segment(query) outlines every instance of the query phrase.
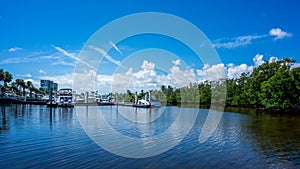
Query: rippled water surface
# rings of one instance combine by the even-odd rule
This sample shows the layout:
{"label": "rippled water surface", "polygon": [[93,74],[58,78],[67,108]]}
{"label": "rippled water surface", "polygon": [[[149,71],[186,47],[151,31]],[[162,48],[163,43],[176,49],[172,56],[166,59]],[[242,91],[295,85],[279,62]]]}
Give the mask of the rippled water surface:
{"label": "rippled water surface", "polygon": [[[83,107],[50,109],[45,106],[31,105],[5,105],[0,107],[0,168],[109,168],[300,168],[300,115],[278,115],[262,113],[258,113],[250,109],[226,110],[215,132],[203,143],[199,144],[199,136],[209,110],[201,109],[170,107],[163,107],[159,109],[136,109],[129,107],[116,107],[112,106],[102,107]],[[162,138],[167,142],[181,141],[176,146],[161,154],[145,158],[127,158],[110,153],[96,144],[89,136],[96,135],[101,132],[95,122],[100,113],[110,127],[115,131],[130,138],[147,138],[160,135],[167,131],[176,120],[180,111],[187,114],[197,111],[197,119],[187,136],[180,140],[178,133],[192,122],[192,113],[186,116],[185,120],[175,125],[170,134]],[[116,146],[122,141],[112,138],[108,132],[106,136],[102,134],[100,138],[114,145],[116,150],[121,149],[122,145]],[[92,125],[94,130],[89,132],[80,125]],[[152,144],[146,142],[145,147],[151,148]],[[125,150],[129,152],[139,151],[138,149]]]}

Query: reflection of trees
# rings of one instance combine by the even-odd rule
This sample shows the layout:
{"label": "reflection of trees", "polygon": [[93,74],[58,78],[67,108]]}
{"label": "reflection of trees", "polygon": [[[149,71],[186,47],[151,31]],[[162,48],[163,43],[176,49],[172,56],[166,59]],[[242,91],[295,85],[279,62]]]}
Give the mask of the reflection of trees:
{"label": "reflection of trees", "polygon": [[277,165],[281,164],[292,165],[295,163],[295,160],[300,158],[300,118],[295,115],[278,114],[274,114],[263,112],[259,112],[254,109],[244,108],[226,108],[225,111],[228,112],[236,112],[240,114],[244,114],[249,115],[250,119],[246,121],[241,121],[240,125],[242,129],[242,133],[246,134],[246,138],[252,143],[253,149],[254,151],[259,153],[267,164],[272,164]]}
{"label": "reflection of trees", "polygon": [[253,119],[250,124],[249,128],[251,129],[252,139],[256,141],[255,150],[261,153],[261,154],[266,160],[268,164],[275,164],[288,163],[300,158],[300,119],[294,117],[284,116],[277,114],[257,113],[251,115]]}
{"label": "reflection of trees", "polygon": [[[10,105],[1,105],[1,119],[0,128],[0,132],[2,131],[9,130],[10,126],[10,123],[14,123],[16,125],[22,125],[24,124],[24,120],[19,120],[19,119],[24,117],[24,114],[26,110],[26,105],[14,104]],[[11,113],[14,117],[14,118],[9,119]]]}
{"label": "reflection of trees", "polygon": [[9,128],[7,124],[7,119],[6,110],[5,106],[1,105],[1,122],[0,129],[0,133],[2,133],[2,131],[9,130]]}

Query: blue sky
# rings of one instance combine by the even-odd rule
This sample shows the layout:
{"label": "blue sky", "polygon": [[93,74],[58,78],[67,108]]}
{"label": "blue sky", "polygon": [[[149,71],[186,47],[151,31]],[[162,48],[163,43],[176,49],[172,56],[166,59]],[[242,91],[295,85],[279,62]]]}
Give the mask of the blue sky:
{"label": "blue sky", "polygon": [[[113,61],[125,63],[126,57],[133,53],[146,48],[160,48],[174,53],[184,60],[186,67],[177,68],[179,64],[174,61],[169,70],[163,77],[159,75],[151,63],[144,57],[145,62],[141,62],[140,69],[132,70],[132,76],[141,81],[138,76],[143,74],[143,78],[155,78],[157,83],[168,83],[160,79],[166,79],[167,74],[178,73],[183,73],[188,76],[196,76],[196,82],[208,78],[204,73],[217,71],[218,67],[222,67],[226,69],[228,77],[235,77],[245,70],[250,71],[264,60],[268,60],[272,57],[280,58],[291,57],[300,63],[300,43],[299,2],[286,0],[261,1],[257,0],[240,1],[236,0],[226,1],[202,1],[154,0],[148,1],[140,0],[98,1],[94,0],[76,1],[60,1],[56,0],[46,1],[30,0],[26,1],[4,0],[0,2],[0,67],[12,73],[15,79],[20,78],[33,81],[38,88],[40,78],[47,78],[58,82],[60,87],[72,86],[72,75],[76,59],[87,40],[99,29],[106,24],[118,18],[131,14],[142,12],[160,12],[175,15],[189,21],[203,31],[214,45],[224,65],[208,65],[196,62],[190,58],[191,52],[178,42],[162,37],[153,36],[133,37],[116,44],[112,43],[118,47],[108,52],[113,60],[104,59],[105,64],[99,68],[106,71],[97,71],[97,89],[109,85],[118,66]],[[108,91],[108,88],[102,90]]]}

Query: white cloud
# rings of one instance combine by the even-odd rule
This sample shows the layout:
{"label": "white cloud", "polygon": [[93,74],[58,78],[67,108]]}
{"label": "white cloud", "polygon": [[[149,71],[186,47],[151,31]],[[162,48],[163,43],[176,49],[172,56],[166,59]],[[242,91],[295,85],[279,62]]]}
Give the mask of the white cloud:
{"label": "white cloud", "polygon": [[75,83],[73,83],[73,88],[78,91],[90,91],[91,89],[95,89],[96,83],[96,71],[92,69],[93,70],[88,70],[87,72],[83,73],[75,73],[74,71],[73,75],[72,79],[73,79]]}
{"label": "white cloud", "polygon": [[33,76],[29,73],[28,73],[24,75],[26,78],[29,78]]}
{"label": "white cloud", "polygon": [[255,66],[258,66],[264,63],[263,59],[263,55],[259,54],[257,54],[253,59],[253,60],[255,64]]}
{"label": "white cloud", "polygon": [[15,47],[13,48],[11,48],[7,51],[11,52],[14,52],[23,50],[23,48]]}
{"label": "white cloud", "polygon": [[176,84],[175,87],[180,87],[187,86],[191,83],[195,83],[196,82],[195,78],[195,74],[193,69],[190,69],[182,70],[177,66],[173,66],[172,68],[171,66],[169,77],[170,75],[170,79],[174,79]]}
{"label": "white cloud", "polygon": [[154,71],[155,64],[151,62],[149,62],[145,60],[144,61],[141,67],[141,68],[146,71],[148,70],[152,71],[150,70]]}
{"label": "white cloud", "polygon": [[270,56],[269,62],[272,63],[278,61],[278,58],[273,56],[271,58]]}
{"label": "white cloud", "polygon": [[155,64],[151,62],[149,62],[145,60],[141,67],[143,69],[133,74],[132,84],[136,88],[140,86],[141,87],[144,85],[148,87],[156,88],[159,82],[158,77],[158,76],[155,71]]}
{"label": "white cloud", "polygon": [[111,41],[109,41],[110,45],[112,45],[112,47],[116,50],[122,55],[123,55],[123,54],[119,48]]}
{"label": "white cloud", "polygon": [[39,72],[41,74],[47,74],[44,70],[40,69]]}
{"label": "white cloud", "polygon": [[250,72],[254,71],[253,70],[253,66],[248,66],[245,64],[243,64],[235,66],[235,65],[231,63],[232,64],[228,64],[227,67],[227,78],[236,78],[240,77],[241,74],[245,72],[245,73]]}
{"label": "white cloud", "polygon": [[179,59],[175,60],[171,62],[176,66],[180,65],[181,63]]}
{"label": "white cloud", "polygon": [[24,78],[31,78],[33,76],[29,73],[25,73],[27,74],[17,74],[16,76]]}
{"label": "white cloud", "polygon": [[292,35],[293,34],[284,31],[279,28],[272,28],[269,32],[270,37],[271,36],[274,36],[275,38],[275,40],[282,39],[287,37],[291,37]]}
{"label": "white cloud", "polygon": [[[126,90],[130,88],[130,83],[131,85],[134,74],[132,68],[130,68],[124,73],[120,73],[122,72],[115,73],[112,77],[112,82],[111,84],[113,92],[126,92]],[[132,88],[131,89],[132,91]]]}
{"label": "white cloud", "polygon": [[[96,90],[100,90],[105,93],[107,93],[111,92],[112,87],[113,77],[112,75],[97,75],[96,78],[96,87],[95,85]],[[124,92],[126,92],[126,90],[121,91]],[[114,92],[117,90],[112,91]]]}
{"label": "white cloud", "polygon": [[[244,63],[239,65],[236,65],[232,63],[227,64],[226,68],[224,65],[225,64],[220,64],[214,65],[204,64],[203,68],[199,70],[197,70],[197,75],[199,76],[200,80],[200,81],[211,80],[218,80],[224,77],[223,74],[224,72],[226,76],[226,78],[238,78],[243,73],[250,73],[253,71],[254,67],[256,67],[264,63],[263,56],[264,55],[258,54],[253,57],[254,65],[248,65]],[[269,60],[270,63],[277,61],[278,59],[277,57],[271,56]]]}
{"label": "white cloud", "polygon": [[[158,74],[155,70],[155,64],[151,62],[144,60],[141,66],[141,70],[134,72],[132,68],[130,68],[125,72],[118,72],[113,75],[111,83],[112,83],[112,88],[113,92],[124,92],[128,89],[132,91],[137,91],[142,90],[159,89],[163,85],[170,85],[174,87],[180,87],[189,85],[190,82],[196,82],[195,78],[195,74],[193,69],[189,69],[183,70],[179,67],[174,65],[170,68],[170,72],[165,74]],[[102,84],[108,84],[110,80],[106,80],[101,76],[97,77],[98,81],[101,77]],[[106,75],[105,79],[110,79]],[[99,83],[101,82],[96,82]]]}
{"label": "white cloud", "polygon": [[28,79],[23,80],[26,82],[29,81],[31,81],[33,85],[35,88],[39,88],[40,86],[40,81],[38,81],[30,78]]}
{"label": "white cloud", "polygon": [[73,74],[64,74],[60,75],[56,75],[46,76],[47,75],[43,76],[40,76],[39,79],[45,79],[50,80],[56,83],[58,83],[58,87],[61,88],[72,88],[73,80]]}
{"label": "white cloud", "polygon": [[211,66],[207,64],[205,64],[202,70],[197,70],[197,75],[200,76],[200,81],[210,80],[211,81],[216,81],[225,78],[226,74],[226,70],[224,64],[220,64],[222,63],[214,65]]}
{"label": "white cloud", "polygon": [[296,68],[300,67],[300,63],[295,63],[292,67],[291,65],[291,70],[295,68]]}
{"label": "white cloud", "polygon": [[112,89],[118,91],[123,92],[129,89],[133,91],[138,91],[142,89],[145,90],[153,89],[157,88],[161,86],[161,81],[160,76],[156,74],[155,69],[155,64],[151,62],[149,62],[145,60],[141,66],[141,70],[137,72],[133,72],[133,68],[129,68],[126,72],[121,73],[119,72],[114,74],[112,79]]}

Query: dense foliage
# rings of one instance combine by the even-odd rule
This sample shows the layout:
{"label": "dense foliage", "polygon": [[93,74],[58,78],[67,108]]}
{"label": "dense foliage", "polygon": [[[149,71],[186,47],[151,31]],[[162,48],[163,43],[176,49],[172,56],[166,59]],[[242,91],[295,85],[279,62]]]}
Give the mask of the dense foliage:
{"label": "dense foliage", "polygon": [[300,87],[299,83],[300,77],[300,68],[292,68],[293,63],[296,61],[291,59],[287,58],[285,59],[276,61],[274,60],[270,62],[266,61],[261,65],[255,68],[251,74],[242,74],[240,78],[234,79],[230,79],[226,80],[227,90],[227,96],[226,103],[232,105],[248,105],[263,106],[269,108],[283,108],[294,107],[299,105],[300,93]]}
{"label": "dense foliage", "polygon": [[[198,103],[204,105],[221,102],[226,102],[226,105],[233,106],[250,106],[255,107],[278,108],[283,108],[300,107],[300,68],[291,68],[296,61],[285,57],[285,59],[279,60],[265,61],[262,65],[255,67],[252,73],[246,72],[241,74],[240,78],[228,79],[215,82],[207,81],[195,84],[190,84],[190,86],[176,89],[170,86],[162,86],[160,90],[156,90],[152,91],[153,95],[153,98],[169,104],[188,103]],[[220,100],[225,98],[218,98],[212,101],[212,93],[214,93],[216,98],[220,92],[225,89],[226,86],[226,100]],[[133,93],[130,99],[134,98]]]}

